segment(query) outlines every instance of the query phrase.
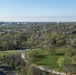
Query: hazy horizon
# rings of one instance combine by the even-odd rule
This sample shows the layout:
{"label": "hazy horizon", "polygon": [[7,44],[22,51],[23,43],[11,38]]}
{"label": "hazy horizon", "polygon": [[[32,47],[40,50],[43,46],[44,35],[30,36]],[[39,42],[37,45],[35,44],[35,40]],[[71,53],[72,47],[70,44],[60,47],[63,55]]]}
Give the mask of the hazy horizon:
{"label": "hazy horizon", "polygon": [[[36,16],[38,17],[35,16],[33,17],[9,17],[0,19],[0,23],[1,21],[12,22],[76,22],[76,16]],[[3,20],[2,21],[2,19],[3,19]]]}
{"label": "hazy horizon", "polygon": [[48,22],[51,21],[49,22],[56,21],[66,21],[64,22],[72,21],[76,21],[76,7],[75,9],[76,5],[76,0],[62,0],[64,1],[60,0],[0,0],[0,21],[28,21],[32,22],[30,21],[39,22],[43,22],[41,21],[46,22],[44,21]]}

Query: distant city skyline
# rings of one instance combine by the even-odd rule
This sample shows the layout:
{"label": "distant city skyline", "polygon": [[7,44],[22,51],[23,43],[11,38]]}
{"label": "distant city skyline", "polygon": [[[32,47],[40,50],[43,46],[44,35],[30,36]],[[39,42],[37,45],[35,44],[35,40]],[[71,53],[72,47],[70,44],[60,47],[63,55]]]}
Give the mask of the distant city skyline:
{"label": "distant city skyline", "polygon": [[76,21],[76,7],[75,9],[76,5],[76,0],[0,0],[0,21],[28,21],[33,22],[31,21],[36,22],[43,21],[44,23],[44,21],[48,22],[57,21],[63,21],[61,22],[67,21],[65,22],[70,21]]}

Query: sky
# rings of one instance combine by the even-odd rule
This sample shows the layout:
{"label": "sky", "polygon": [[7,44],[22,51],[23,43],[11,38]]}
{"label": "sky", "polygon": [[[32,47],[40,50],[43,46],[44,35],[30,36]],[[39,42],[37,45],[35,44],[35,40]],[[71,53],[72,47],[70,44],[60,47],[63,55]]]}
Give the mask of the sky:
{"label": "sky", "polygon": [[41,21],[49,21],[47,22],[54,21],[76,21],[76,0],[0,0],[0,21],[38,21],[36,22]]}

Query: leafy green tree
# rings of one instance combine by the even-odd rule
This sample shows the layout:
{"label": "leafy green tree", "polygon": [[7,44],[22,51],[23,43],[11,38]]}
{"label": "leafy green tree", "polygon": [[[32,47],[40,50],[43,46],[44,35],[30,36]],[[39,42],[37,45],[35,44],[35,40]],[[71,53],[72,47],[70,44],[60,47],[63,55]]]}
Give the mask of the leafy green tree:
{"label": "leafy green tree", "polygon": [[74,64],[76,64],[76,53],[72,58]]}
{"label": "leafy green tree", "polygon": [[63,70],[67,73],[65,74],[70,73],[73,71],[71,71],[72,69],[71,70],[72,59],[69,57],[62,58],[64,57],[60,58],[59,58],[57,62],[59,66],[63,68]]}
{"label": "leafy green tree", "polygon": [[6,41],[5,40],[2,44],[2,47],[7,50],[9,49],[9,43]]}
{"label": "leafy green tree", "polygon": [[19,41],[14,40],[13,43],[14,48],[16,49],[20,48],[19,45]]}
{"label": "leafy green tree", "polygon": [[64,58],[59,58],[57,62],[59,64],[57,65],[61,67],[64,66]]}
{"label": "leafy green tree", "polygon": [[65,52],[65,55],[68,56],[74,56],[76,51],[75,50],[72,46],[68,46]]}
{"label": "leafy green tree", "polygon": [[35,67],[33,64],[29,66],[27,73],[27,75],[41,75],[42,71],[41,73],[41,69],[40,71],[37,67],[36,69],[36,65]]}
{"label": "leafy green tree", "polygon": [[55,52],[55,46],[53,45],[44,45],[44,47],[45,53],[51,55],[51,54],[55,54],[56,50]]}
{"label": "leafy green tree", "polygon": [[38,55],[38,51],[36,50],[34,50],[27,53],[27,58],[31,61],[33,61],[34,57],[36,57]]}

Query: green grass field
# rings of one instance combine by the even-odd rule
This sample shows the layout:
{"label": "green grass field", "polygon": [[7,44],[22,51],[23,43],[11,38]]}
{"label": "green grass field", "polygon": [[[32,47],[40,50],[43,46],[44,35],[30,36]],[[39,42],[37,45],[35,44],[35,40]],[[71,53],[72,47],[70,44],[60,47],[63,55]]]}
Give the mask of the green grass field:
{"label": "green grass field", "polygon": [[[33,63],[38,64],[36,65],[40,65],[46,67],[50,69],[60,70],[62,69],[58,66],[57,62],[59,58],[64,57],[64,54],[63,54],[57,50],[56,54],[52,55],[50,55],[46,54],[43,50],[38,50],[38,55],[35,57],[31,59],[33,59]],[[25,54],[26,55],[28,51],[26,51]],[[30,49],[29,51],[31,51]],[[26,58],[27,58],[27,57],[26,56]]]}

